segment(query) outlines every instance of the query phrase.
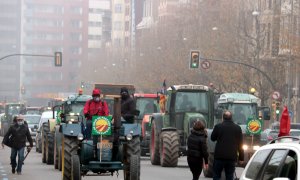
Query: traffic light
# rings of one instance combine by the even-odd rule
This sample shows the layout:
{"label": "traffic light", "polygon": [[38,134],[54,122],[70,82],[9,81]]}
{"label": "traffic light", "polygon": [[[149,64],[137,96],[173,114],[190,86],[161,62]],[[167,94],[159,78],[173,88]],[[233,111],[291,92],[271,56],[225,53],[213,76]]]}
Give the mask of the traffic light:
{"label": "traffic light", "polygon": [[280,111],[280,103],[278,102],[276,102],[276,109],[275,107],[276,111],[275,109],[276,115],[279,115]]}
{"label": "traffic light", "polygon": [[21,94],[25,94],[26,93],[25,88],[23,85],[21,88]]}
{"label": "traffic light", "polygon": [[200,52],[198,51],[191,51],[190,56],[190,68],[199,68],[200,58]]}
{"label": "traffic light", "polygon": [[56,67],[61,67],[62,65],[62,52],[55,52],[54,59],[54,63]]}
{"label": "traffic light", "polygon": [[82,90],[85,86],[84,82],[81,82],[81,88]]}

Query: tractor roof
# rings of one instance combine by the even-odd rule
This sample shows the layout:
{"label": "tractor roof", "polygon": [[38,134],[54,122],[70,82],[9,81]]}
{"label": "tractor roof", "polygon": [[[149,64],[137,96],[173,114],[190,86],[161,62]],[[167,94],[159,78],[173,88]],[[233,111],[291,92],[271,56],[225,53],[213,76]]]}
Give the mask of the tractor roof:
{"label": "tractor roof", "polygon": [[200,90],[209,91],[209,87],[204,85],[203,85],[188,84],[184,85],[174,85],[168,88],[168,90],[177,90],[175,91],[180,90]]}
{"label": "tractor roof", "polygon": [[223,93],[225,94],[221,94],[218,100],[218,103],[226,103],[230,102],[235,103],[257,103],[259,100],[260,99],[255,96],[251,94],[239,93]]}
{"label": "tractor roof", "polygon": [[79,95],[81,96],[75,95],[69,95],[67,100],[74,101],[75,100],[77,102],[85,102],[93,98],[91,97],[93,96],[87,95]]}
{"label": "tractor roof", "polygon": [[136,93],[135,92],[134,97],[145,98],[157,98],[157,94],[148,94],[140,93]]}

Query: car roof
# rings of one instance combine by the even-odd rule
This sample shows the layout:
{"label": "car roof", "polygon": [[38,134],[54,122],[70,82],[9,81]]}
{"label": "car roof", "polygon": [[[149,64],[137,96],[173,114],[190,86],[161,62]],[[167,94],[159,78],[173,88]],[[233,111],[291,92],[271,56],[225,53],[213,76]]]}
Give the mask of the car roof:
{"label": "car roof", "polygon": [[41,115],[37,114],[26,114],[22,116],[26,117],[41,117]]}

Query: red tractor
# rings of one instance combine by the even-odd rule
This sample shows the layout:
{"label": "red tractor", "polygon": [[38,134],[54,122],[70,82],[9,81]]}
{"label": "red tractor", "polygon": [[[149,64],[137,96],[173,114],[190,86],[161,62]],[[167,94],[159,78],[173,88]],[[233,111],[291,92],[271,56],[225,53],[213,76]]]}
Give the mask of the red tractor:
{"label": "red tractor", "polygon": [[153,113],[155,113],[159,112],[159,107],[157,99],[158,99],[158,95],[156,94],[139,94],[137,93],[133,95],[136,102],[136,110],[137,108],[140,112],[140,116],[139,114],[137,121],[141,121],[142,130],[142,134],[141,139],[142,137],[141,144],[141,155],[144,156],[148,153],[149,153],[149,145],[150,141],[151,127],[149,123],[150,117]]}

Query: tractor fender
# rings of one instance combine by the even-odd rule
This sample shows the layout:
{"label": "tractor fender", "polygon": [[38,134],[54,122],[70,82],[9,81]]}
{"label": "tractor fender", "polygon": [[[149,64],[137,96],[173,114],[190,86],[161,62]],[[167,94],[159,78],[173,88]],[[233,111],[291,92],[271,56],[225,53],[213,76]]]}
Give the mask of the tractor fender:
{"label": "tractor fender", "polygon": [[167,128],[163,128],[162,127],[161,132],[166,131],[177,131],[177,129],[173,127],[169,127]]}
{"label": "tractor fender", "polygon": [[155,123],[157,132],[158,132],[159,135],[163,128],[163,118],[162,114],[158,113],[156,113],[152,115],[150,122],[151,122],[151,127],[154,121]]}
{"label": "tractor fender", "polygon": [[56,120],[57,119],[48,119],[49,132],[53,132],[54,133],[55,132]]}
{"label": "tractor fender", "polygon": [[211,140],[211,136],[213,129],[206,129],[207,131],[207,137],[208,135],[207,140],[208,152],[210,153],[214,153],[216,144],[216,140],[215,142]]}
{"label": "tractor fender", "polygon": [[61,127],[63,135],[68,136],[77,137],[80,132],[81,134],[81,125],[79,124],[62,124]]}

